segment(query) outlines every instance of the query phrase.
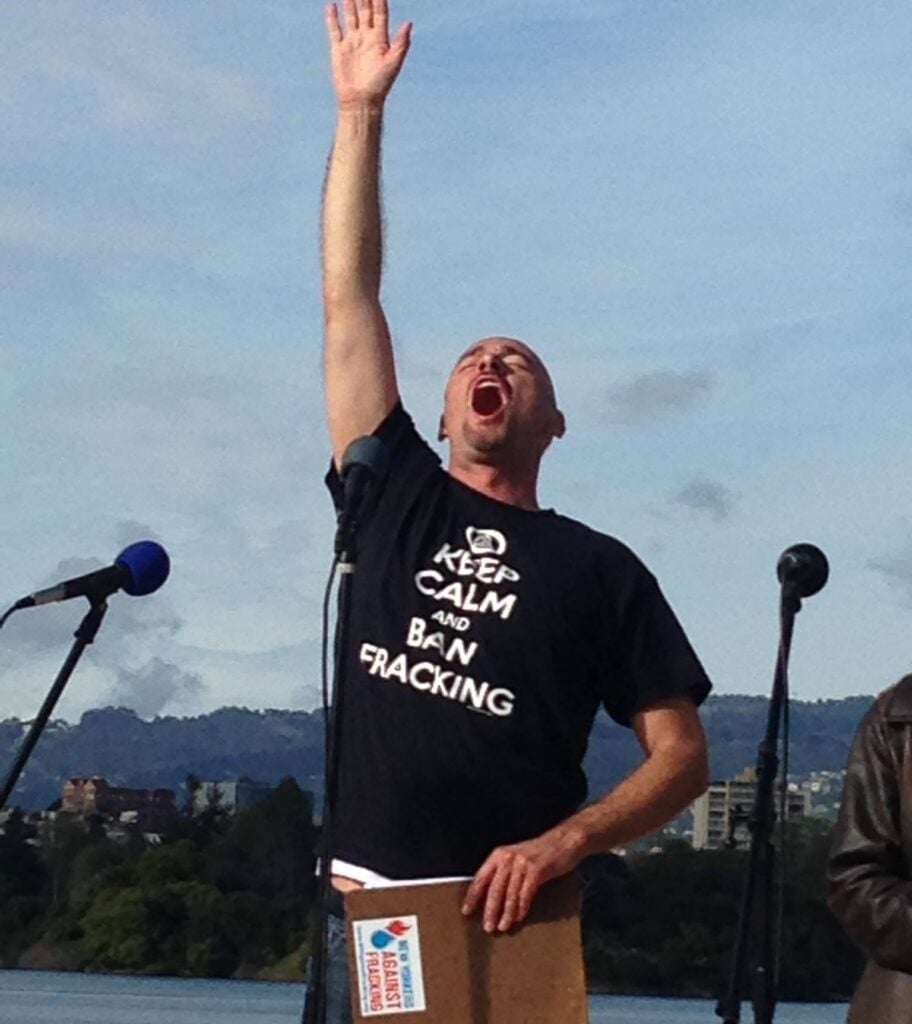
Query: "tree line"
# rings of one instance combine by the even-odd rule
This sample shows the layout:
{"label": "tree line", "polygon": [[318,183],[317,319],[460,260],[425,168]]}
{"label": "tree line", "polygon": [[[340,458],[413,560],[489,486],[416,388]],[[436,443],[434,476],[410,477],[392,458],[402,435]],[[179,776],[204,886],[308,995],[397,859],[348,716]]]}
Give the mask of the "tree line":
{"label": "tree line", "polygon": [[233,816],[216,808],[196,817],[184,812],[158,845],[150,846],[138,831],[127,826],[125,842],[107,837],[101,820],[60,814],[40,826],[37,835],[15,814],[0,837],[0,956],[4,965],[111,972],[208,977],[255,977],[277,968],[292,977],[299,976],[306,945],[308,916],[313,901],[315,832],[310,799],[291,778],[282,781],[269,799]]}
{"label": "tree line", "polygon": [[[718,998],[727,988],[748,856],[746,851],[725,849],[696,851],[679,838],[664,842],[661,852],[624,859],[608,855],[584,865],[584,940],[589,987],[606,992]],[[833,825],[817,818],[790,820],[785,839],[786,881],[783,892],[783,925],[777,989],[780,999],[798,1001],[838,1001],[849,998],[863,969],[863,955],[851,945],[827,907],[825,873]]]}
{"label": "tree line", "polygon": [[[71,774],[104,776],[112,785],[146,787],[150,782],[177,790],[190,772],[203,779],[223,779],[249,775],[270,784],[292,775],[307,788],[320,791],[323,771],[323,721],[321,712],[225,708],[192,718],[160,717],[147,722],[126,708],[102,708],[85,712],[76,725],[56,720],[48,725],[13,795],[12,802],[33,810],[46,807],[60,796],[61,786]],[[811,702],[791,702],[791,773],[801,776],[816,770],[841,770],[845,763],[852,734],[873,699],[869,696]],[[710,697],[700,710],[709,741],[713,779],[729,778],[756,761],[758,742],[764,731],[768,707],[765,697],[723,695]],[[626,776],[642,757],[634,734],[601,714],[597,717],[584,764],[592,794],[602,793]],[[0,765],[10,765],[21,743],[23,723],[15,719],[0,721]]]}
{"label": "tree line", "polygon": [[[195,817],[185,812],[159,845],[151,846],[135,831],[119,842],[107,837],[101,821],[59,814],[36,831],[13,813],[0,840],[0,960],[4,966],[182,976],[302,979],[308,946],[308,923],[314,903],[314,852],[318,837],[309,796],[289,777],[261,804],[232,816],[215,809]],[[593,858],[582,867],[584,948],[590,988],[611,993],[717,996],[726,986],[747,856],[738,850],[695,851],[681,840],[670,840],[657,853]],[[826,907],[824,873],[831,828],[824,822],[808,819],[789,825],[788,870],[779,991],[782,999],[837,1000],[849,996],[862,967],[861,955],[848,943]]]}

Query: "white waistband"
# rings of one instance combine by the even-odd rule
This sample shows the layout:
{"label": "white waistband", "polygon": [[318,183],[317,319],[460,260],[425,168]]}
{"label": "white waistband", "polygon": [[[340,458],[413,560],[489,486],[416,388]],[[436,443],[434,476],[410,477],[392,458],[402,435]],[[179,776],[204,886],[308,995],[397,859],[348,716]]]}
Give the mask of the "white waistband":
{"label": "white waistband", "polygon": [[470,876],[443,877],[400,879],[392,879],[366,868],[337,859],[333,859],[331,863],[332,874],[359,882],[366,888],[381,888],[463,881],[467,880]]}

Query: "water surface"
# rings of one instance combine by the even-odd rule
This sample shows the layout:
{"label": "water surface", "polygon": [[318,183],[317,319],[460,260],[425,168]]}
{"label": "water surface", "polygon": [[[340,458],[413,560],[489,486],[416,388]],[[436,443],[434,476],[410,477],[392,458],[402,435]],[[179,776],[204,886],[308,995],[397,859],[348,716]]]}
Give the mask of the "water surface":
{"label": "water surface", "polygon": [[[133,977],[21,971],[0,971],[0,1024],[217,1024],[299,1024],[304,992],[302,985],[260,982]],[[721,1024],[711,1001],[609,996],[590,997],[590,1024]],[[843,1024],[845,1016],[844,1004],[782,1004],[776,1012],[776,1024]],[[749,1006],[745,1005],[741,1020],[746,1024],[754,1020]]]}

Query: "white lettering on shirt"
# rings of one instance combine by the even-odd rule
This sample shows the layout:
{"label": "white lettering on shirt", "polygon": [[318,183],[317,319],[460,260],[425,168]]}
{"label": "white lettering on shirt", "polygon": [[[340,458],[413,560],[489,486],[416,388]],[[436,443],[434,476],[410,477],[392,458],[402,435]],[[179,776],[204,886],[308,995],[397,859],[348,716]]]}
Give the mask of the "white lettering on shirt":
{"label": "white lettering on shirt", "polygon": [[466,583],[458,580],[447,583],[443,574],[433,569],[424,569],[415,574],[415,584],[419,592],[440,602],[448,602],[462,611],[498,614],[503,620],[509,619],[517,601],[517,594],[501,594],[493,590],[482,590],[476,582]]}
{"label": "white lettering on shirt", "polygon": [[450,662],[458,659],[464,667],[469,665],[478,648],[478,643],[474,641],[465,641],[457,636],[448,642],[443,631],[427,633],[427,623],[423,618],[413,617],[410,621],[406,641],[406,645],[424,650],[437,649],[445,659]]}
{"label": "white lettering on shirt", "polygon": [[499,717],[506,717],[512,714],[516,695],[506,688],[493,686],[487,681],[479,681],[470,676],[459,674],[428,661],[410,663],[405,651],[390,658],[390,651],[365,642],[359,652],[360,661],[366,665],[369,674],[388,680],[396,680],[415,689],[458,702],[472,710]]}
{"label": "white lettering on shirt", "polygon": [[402,683],[418,691],[460,703],[471,710],[505,718],[513,713],[516,697],[511,690],[454,670],[469,668],[480,649],[479,641],[452,635],[451,631],[464,634],[471,630],[475,614],[496,616],[505,621],[510,619],[518,603],[518,594],[509,589],[521,580],[521,573],[501,560],[508,548],[507,537],[501,532],[492,528],[468,527],[465,531],[465,547],[444,542],[432,557],[430,565],[415,572],[414,585],[421,595],[453,609],[439,608],[426,617],[410,616],[406,629],[405,646],[445,662],[450,668],[431,660],[412,662],[407,651],[392,655],[389,650],[367,642],[360,644],[359,658],[369,675]]}

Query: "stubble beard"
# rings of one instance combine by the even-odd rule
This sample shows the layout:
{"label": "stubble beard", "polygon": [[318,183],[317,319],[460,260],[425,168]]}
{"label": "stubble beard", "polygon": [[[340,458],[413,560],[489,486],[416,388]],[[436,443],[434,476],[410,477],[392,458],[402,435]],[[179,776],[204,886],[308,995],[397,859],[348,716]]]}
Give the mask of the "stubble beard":
{"label": "stubble beard", "polygon": [[467,431],[465,437],[467,448],[472,451],[481,454],[493,454],[506,449],[506,439],[502,436],[496,436],[484,435]]}
{"label": "stubble beard", "polygon": [[464,426],[462,434],[465,462],[507,469],[526,462],[529,454],[529,438],[523,438],[522,433],[506,421],[493,427],[481,430],[468,424]]}
{"label": "stubble beard", "polygon": [[484,455],[494,454],[505,450],[509,447],[510,435],[506,423],[500,423],[496,428],[478,429],[469,424],[464,425],[463,437],[468,449],[476,453]]}

